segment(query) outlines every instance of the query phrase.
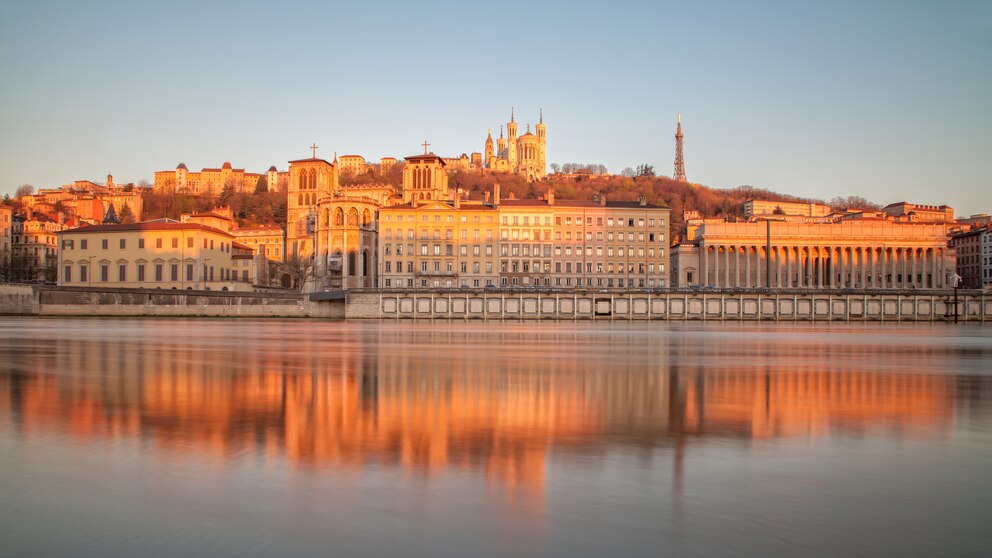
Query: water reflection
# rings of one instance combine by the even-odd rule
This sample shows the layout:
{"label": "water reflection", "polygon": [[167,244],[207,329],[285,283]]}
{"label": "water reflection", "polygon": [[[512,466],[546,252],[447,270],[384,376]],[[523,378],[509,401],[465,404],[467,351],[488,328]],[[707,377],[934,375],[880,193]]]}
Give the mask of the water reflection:
{"label": "water reflection", "polygon": [[893,438],[946,437],[956,428],[989,426],[991,378],[974,372],[992,358],[992,349],[981,329],[972,338],[946,326],[906,329],[874,325],[864,328],[706,326],[705,333],[690,325],[501,324],[436,324],[98,320],[14,321],[1,325],[0,417],[21,439],[57,434],[107,444],[126,439],[147,441],[160,458],[208,457],[224,462],[244,460],[284,460],[296,468],[395,466],[423,474],[452,469],[481,473],[491,482],[537,494],[544,490],[550,455],[595,454],[618,448],[672,447],[677,478],[686,453],[711,441],[834,436],[859,437],[876,431]]}

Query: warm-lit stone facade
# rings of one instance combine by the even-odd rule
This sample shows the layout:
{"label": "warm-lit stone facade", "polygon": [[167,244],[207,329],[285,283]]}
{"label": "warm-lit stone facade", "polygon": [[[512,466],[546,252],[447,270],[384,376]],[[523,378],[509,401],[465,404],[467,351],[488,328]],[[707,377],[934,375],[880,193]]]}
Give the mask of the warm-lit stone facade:
{"label": "warm-lit stone facade", "polygon": [[434,288],[462,286],[478,288],[497,284],[496,256],[498,252],[498,211],[495,206],[479,202],[441,201],[436,200],[420,204],[403,204],[381,209],[380,214],[379,254],[382,261],[379,286],[386,288]]}
{"label": "warm-lit stone facade", "polygon": [[252,250],[235,242],[234,236],[227,232],[193,222],[180,223],[172,220],[163,219],[127,225],[96,225],[63,231],[59,234],[58,269],[58,284],[66,286],[96,286],[133,288],[236,290],[250,290],[255,282]]}
{"label": "warm-lit stone facade", "polygon": [[497,190],[492,203],[451,201],[437,201],[419,205],[407,204],[381,209],[380,255],[383,260],[380,286],[384,288],[521,287],[577,288],[658,288],[667,286],[669,209],[640,202],[555,201],[553,191],[543,200],[500,200]]}
{"label": "warm-lit stone facade", "polygon": [[742,205],[743,213],[745,218],[749,219],[756,216],[771,215],[795,215],[809,217],[821,217],[829,215],[833,211],[830,206],[822,204],[803,202],[790,202],[753,199],[745,201]]}
{"label": "warm-lit stone facade", "polygon": [[273,166],[264,174],[247,172],[243,169],[233,168],[230,162],[224,162],[220,168],[204,168],[197,172],[190,172],[184,163],[180,163],[175,170],[155,171],[154,176],[154,190],[158,192],[218,195],[226,186],[237,192],[253,192],[260,188],[269,191],[282,191],[287,181],[286,173],[280,173]]}
{"label": "warm-lit stone facade", "polygon": [[5,271],[3,279],[6,279],[6,272],[9,268],[11,251],[12,221],[13,215],[12,207],[4,204],[0,203],[0,270]]}
{"label": "warm-lit stone facade", "polygon": [[966,288],[981,288],[992,284],[992,277],[989,270],[992,265],[992,229],[988,226],[975,228],[953,235],[948,244],[955,250],[957,263],[957,272],[960,277],[960,286]]}
{"label": "warm-lit stone facade", "polygon": [[734,223],[706,221],[696,232],[696,239],[678,247],[674,286],[693,286],[743,288],[847,288],[902,289],[946,288],[951,286],[950,278],[954,275],[955,261],[953,250],[948,250],[944,225],[905,223],[879,219],[853,219],[830,223],[799,223],[768,221]]}
{"label": "warm-lit stone facade", "polygon": [[55,276],[58,233],[68,226],[43,214],[34,214],[30,211],[27,216],[13,216],[11,223],[10,274],[14,281],[49,282],[54,280]]}

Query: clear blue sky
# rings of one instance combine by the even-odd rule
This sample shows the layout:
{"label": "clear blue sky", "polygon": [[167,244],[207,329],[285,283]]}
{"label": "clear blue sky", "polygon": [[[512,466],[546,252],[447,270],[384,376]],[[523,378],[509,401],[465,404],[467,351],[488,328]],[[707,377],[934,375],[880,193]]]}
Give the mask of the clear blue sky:
{"label": "clear blue sky", "polygon": [[661,174],[672,175],[675,113],[683,113],[687,172],[691,181],[722,188],[746,184],[801,196],[861,195],[878,202],[949,203],[961,214],[992,211],[992,2],[835,2],[497,2],[303,3],[281,2],[0,2],[0,194],[24,184],[50,188],[79,179],[102,180],[109,170],[118,182],[152,179],[152,173],[185,162],[192,170],[225,162],[257,172],[309,154],[307,146],[316,141],[322,157],[355,152],[370,158],[416,154],[425,138],[440,155],[482,150],[487,128],[497,131],[515,105],[522,132],[543,106],[549,130],[548,162],[604,163],[612,173],[647,162]]}

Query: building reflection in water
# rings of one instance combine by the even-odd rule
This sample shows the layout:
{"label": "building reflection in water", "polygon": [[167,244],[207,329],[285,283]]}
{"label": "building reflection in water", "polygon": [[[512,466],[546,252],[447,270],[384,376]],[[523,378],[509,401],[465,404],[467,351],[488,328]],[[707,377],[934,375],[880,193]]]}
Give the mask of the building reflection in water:
{"label": "building reflection in water", "polygon": [[23,340],[0,371],[0,416],[23,437],[59,432],[81,440],[141,440],[168,457],[285,460],[293,466],[361,468],[378,463],[425,474],[453,468],[482,473],[495,484],[541,493],[551,452],[603,452],[608,447],[672,448],[677,477],[682,457],[699,440],[818,436],[839,432],[857,436],[878,428],[902,436],[944,436],[950,431],[958,399],[974,410],[991,405],[967,405],[978,393],[989,394],[988,379],[940,373],[949,357],[943,349],[881,343],[830,343],[805,335],[728,334],[714,338],[685,331],[620,329],[612,333],[581,326],[405,324],[323,324],[264,322],[239,325],[239,345],[228,344],[224,324],[211,322],[141,322],[140,331],[99,338],[94,334]]}

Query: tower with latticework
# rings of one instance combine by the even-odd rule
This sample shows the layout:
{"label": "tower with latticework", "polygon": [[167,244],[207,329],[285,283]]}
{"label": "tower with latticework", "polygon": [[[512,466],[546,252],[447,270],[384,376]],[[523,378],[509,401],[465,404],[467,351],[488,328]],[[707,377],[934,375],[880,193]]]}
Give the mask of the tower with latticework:
{"label": "tower with latticework", "polygon": [[683,182],[687,182],[683,154],[683,134],[681,124],[680,112],[678,118],[677,130],[675,135],[676,143],[676,151],[674,165],[674,178],[679,181]]}

